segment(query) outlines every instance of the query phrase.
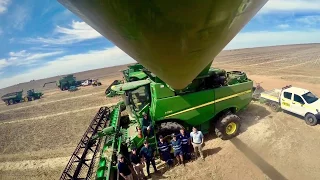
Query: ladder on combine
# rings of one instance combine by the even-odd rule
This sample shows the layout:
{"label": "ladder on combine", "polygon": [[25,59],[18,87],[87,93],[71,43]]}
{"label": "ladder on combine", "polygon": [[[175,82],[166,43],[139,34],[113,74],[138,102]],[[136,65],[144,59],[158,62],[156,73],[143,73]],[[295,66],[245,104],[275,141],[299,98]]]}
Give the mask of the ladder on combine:
{"label": "ladder on combine", "polygon": [[92,141],[91,138],[106,127],[109,126],[110,122],[109,118],[111,110],[107,107],[101,107],[96,115],[92,121],[90,125],[77,146],[70,159],[59,180],[74,180],[89,179],[93,179],[92,175],[96,173],[92,170],[96,168],[96,161],[97,157],[96,156],[101,149],[101,143],[103,139],[100,138],[96,140]]}

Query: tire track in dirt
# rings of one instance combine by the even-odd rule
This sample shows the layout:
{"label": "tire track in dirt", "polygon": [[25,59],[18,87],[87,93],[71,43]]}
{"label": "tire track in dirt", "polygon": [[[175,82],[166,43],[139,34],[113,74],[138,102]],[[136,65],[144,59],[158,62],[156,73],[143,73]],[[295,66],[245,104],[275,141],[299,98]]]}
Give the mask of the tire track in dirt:
{"label": "tire track in dirt", "polygon": [[52,158],[37,160],[28,160],[9,162],[11,161],[4,162],[0,162],[0,171],[6,171],[19,170],[17,171],[25,170],[40,169],[44,168],[53,169],[60,167],[64,167],[66,165],[70,158],[70,156],[66,157],[60,157]]}
{"label": "tire track in dirt", "polygon": [[78,96],[72,97],[56,100],[40,103],[35,104],[28,106],[19,107],[12,109],[11,109],[0,111],[0,113],[2,113],[6,112],[19,110],[32,107],[36,106],[40,106],[42,105],[54,103],[62,101],[66,101],[67,100],[81,98],[93,95],[100,94],[103,92],[104,94],[104,91],[99,91],[101,92],[92,93]]}
{"label": "tire track in dirt", "polygon": [[261,73],[256,73],[256,75],[262,75],[262,74],[271,72],[276,71],[287,69],[294,67],[299,66],[306,64],[313,63],[311,62],[315,62],[318,60],[313,60],[315,61],[309,61],[297,64],[295,64],[293,65],[280,68],[274,69],[269,70],[260,72]]}
{"label": "tire track in dirt", "polygon": [[48,115],[35,117],[31,118],[17,120],[13,120],[4,122],[0,122],[0,125],[7,124],[18,123],[26,121],[37,120],[44,119],[57,116],[63,115],[71,113],[77,113],[83,111],[84,111],[92,109],[97,109],[103,106],[110,106],[118,104],[116,103],[111,103],[109,104],[108,104],[97,106],[85,108],[76,110],[61,112],[62,113],[57,113]]}

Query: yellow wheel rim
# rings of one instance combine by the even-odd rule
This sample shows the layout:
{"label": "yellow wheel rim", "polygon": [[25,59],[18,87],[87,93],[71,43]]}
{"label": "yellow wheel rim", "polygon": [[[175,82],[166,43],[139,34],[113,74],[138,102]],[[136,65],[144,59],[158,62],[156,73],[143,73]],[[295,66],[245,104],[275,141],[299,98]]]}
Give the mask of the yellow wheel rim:
{"label": "yellow wheel rim", "polygon": [[226,134],[231,135],[236,132],[237,128],[237,124],[233,122],[229,123],[226,127]]}
{"label": "yellow wheel rim", "polygon": [[28,102],[28,98],[26,96],[24,99],[25,102]]}

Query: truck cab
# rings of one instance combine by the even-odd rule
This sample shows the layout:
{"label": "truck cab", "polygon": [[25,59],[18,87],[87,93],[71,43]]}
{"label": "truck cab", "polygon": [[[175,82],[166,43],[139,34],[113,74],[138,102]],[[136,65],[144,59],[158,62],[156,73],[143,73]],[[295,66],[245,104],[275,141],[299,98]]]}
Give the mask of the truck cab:
{"label": "truck cab", "polygon": [[284,88],[281,93],[280,98],[280,105],[282,109],[287,111],[298,115],[304,117],[307,124],[310,125],[316,125],[318,120],[320,119],[320,101],[318,97],[311,92],[309,90],[296,87],[290,87]]}

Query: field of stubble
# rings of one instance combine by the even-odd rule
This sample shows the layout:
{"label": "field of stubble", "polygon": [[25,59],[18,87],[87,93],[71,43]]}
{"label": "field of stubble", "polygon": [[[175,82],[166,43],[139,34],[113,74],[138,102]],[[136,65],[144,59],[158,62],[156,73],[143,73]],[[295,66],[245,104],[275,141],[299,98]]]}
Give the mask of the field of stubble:
{"label": "field of stubble", "polygon": [[[248,180],[265,179],[318,179],[320,172],[318,168],[320,164],[320,144],[317,140],[320,134],[320,125],[312,127],[306,125],[301,119],[282,112],[275,113],[270,111],[268,107],[257,103],[252,103],[247,110],[238,114],[242,119],[242,134],[230,141],[222,141],[209,134],[206,138],[204,150],[206,161],[196,161],[188,163],[185,168],[177,167],[152,177],[155,179],[244,179]],[[0,105],[0,179],[30,179],[34,180],[51,179],[58,179],[70,156],[90,122],[99,108],[101,106],[117,102],[117,98],[105,98],[104,91],[108,84],[116,78],[120,78],[120,74],[111,77],[102,79],[103,87],[85,87],[73,93],[59,91],[55,89],[47,89],[43,98],[37,101],[18,104],[10,106]],[[247,72],[251,79],[257,82],[263,82],[262,86],[267,89],[276,88],[289,84],[309,89],[320,96],[320,64],[319,60],[320,52],[320,45],[315,44],[299,45],[224,51],[215,60],[212,66],[233,70],[239,70]],[[100,72],[102,77],[110,72],[115,73],[114,69],[110,68]]]}

